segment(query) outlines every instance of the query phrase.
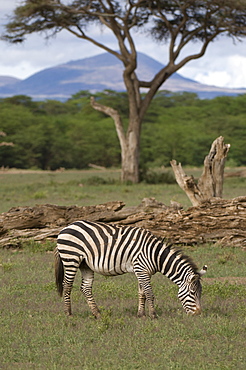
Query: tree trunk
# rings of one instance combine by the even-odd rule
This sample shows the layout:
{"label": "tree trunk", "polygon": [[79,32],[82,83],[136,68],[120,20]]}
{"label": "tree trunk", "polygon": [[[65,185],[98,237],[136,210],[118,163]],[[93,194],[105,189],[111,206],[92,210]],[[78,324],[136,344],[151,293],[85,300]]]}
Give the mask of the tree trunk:
{"label": "tree trunk", "polygon": [[121,149],[121,172],[122,170],[121,178],[123,182],[139,183],[139,170],[140,132],[140,128],[141,124],[140,119],[138,116],[129,119],[128,131],[125,133],[120,115],[116,110],[110,107],[102,105],[95,101],[94,97],[91,97],[91,104],[93,108],[106,114],[110,116],[114,121]]}
{"label": "tree trunk", "polygon": [[198,206],[204,202],[217,197],[222,198],[223,186],[224,170],[226,158],[231,144],[224,144],[224,139],[221,135],[213,142],[209,153],[206,157],[204,161],[204,167],[203,172],[197,184],[193,177],[186,175],[180,163],[178,164],[174,159],[170,162],[174,172],[176,180],[179,185],[185,192],[189,198],[193,206]]}
{"label": "tree trunk", "polygon": [[127,182],[138,183],[139,181],[139,136],[136,132],[132,131],[127,137],[126,142],[124,149],[121,150],[122,156],[121,155],[122,161],[122,169],[121,178],[123,182]]}

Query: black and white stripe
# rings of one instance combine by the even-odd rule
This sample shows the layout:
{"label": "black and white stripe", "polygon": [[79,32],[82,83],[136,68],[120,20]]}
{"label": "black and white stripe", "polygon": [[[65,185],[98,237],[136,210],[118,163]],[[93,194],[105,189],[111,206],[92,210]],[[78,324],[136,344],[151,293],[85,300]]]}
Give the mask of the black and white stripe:
{"label": "black and white stripe", "polygon": [[206,272],[206,266],[199,272],[194,264],[189,258],[148,231],[142,228],[107,224],[85,221],[77,221],[62,230],[59,234],[55,251],[55,271],[57,288],[60,295],[64,295],[64,306],[66,315],[71,315],[71,306],[70,295],[76,273],[79,268],[82,275],[81,289],[94,316],[99,318],[100,314],[92,293],[92,286],[94,278],[94,272],[104,275],[113,276],[131,272],[136,275],[139,285],[139,296],[138,317],[145,316],[145,303],[147,299],[149,310],[149,315],[153,318],[157,317],[154,306],[154,297],[150,282],[151,276],[157,272],[160,272],[178,285],[179,289],[178,295],[185,310],[189,314],[199,314],[201,310],[200,299],[202,290],[200,281],[201,275]]}

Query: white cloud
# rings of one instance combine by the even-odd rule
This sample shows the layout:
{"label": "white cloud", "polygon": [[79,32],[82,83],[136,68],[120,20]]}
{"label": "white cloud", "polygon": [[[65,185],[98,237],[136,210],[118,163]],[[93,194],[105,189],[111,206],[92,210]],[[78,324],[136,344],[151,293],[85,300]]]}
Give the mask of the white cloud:
{"label": "white cloud", "polygon": [[[228,87],[233,88],[246,87],[246,56],[235,54],[226,55],[226,56],[221,55],[215,56],[209,54],[197,62],[193,62],[186,66],[181,70],[181,74],[185,76],[195,80],[201,83],[211,85],[222,87]],[[227,49],[231,49],[230,48],[229,44]],[[218,45],[219,50],[221,45]]]}
{"label": "white cloud", "polygon": [[234,88],[241,87],[245,87],[246,77],[246,57],[236,55],[228,57],[224,62],[221,57],[221,63],[219,68],[216,64],[214,70],[206,72],[202,71],[195,73],[194,78],[199,82],[211,85]]}
{"label": "white cloud", "polygon": [[231,78],[229,73],[226,71],[210,71],[212,72],[204,73],[206,74],[200,72],[196,74],[195,78],[196,80],[197,81],[203,84],[218,86],[223,87],[228,86],[229,83]]}
{"label": "white cloud", "polygon": [[186,77],[193,79],[201,83],[217,86],[234,88],[239,87],[246,87],[246,42],[241,42],[233,43],[231,39],[222,37],[218,40],[210,44],[206,53],[203,57],[195,61],[190,62],[180,70],[180,73]]}
{"label": "white cloud", "polygon": [[237,87],[245,87],[246,85],[245,83],[246,79],[246,56],[237,55],[233,55],[228,58],[228,71],[230,71],[230,79],[228,83],[228,86]]}

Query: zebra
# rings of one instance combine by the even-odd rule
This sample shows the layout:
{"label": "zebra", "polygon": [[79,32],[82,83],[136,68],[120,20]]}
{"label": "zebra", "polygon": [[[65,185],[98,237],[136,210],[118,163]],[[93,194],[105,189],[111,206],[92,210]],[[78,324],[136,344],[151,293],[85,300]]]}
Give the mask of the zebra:
{"label": "zebra", "polygon": [[57,244],[54,252],[55,258],[55,274],[57,290],[60,295],[64,297],[64,310],[66,315],[71,316],[71,303],[70,296],[76,272],[80,269],[82,277],[80,289],[84,295],[91,311],[95,318],[100,318],[100,312],[92,294],[92,288],[95,272],[107,276],[114,276],[126,273],[134,273],[138,281],[138,317],[145,317],[145,304],[147,299],[150,318],[158,318],[154,305],[154,296],[150,282],[151,276],[158,272],[166,276],[179,286],[178,296],[186,313],[193,315],[201,313],[201,306],[200,302],[202,289],[200,279],[207,269],[206,264],[199,272],[193,261],[171,245],[144,228],[118,225],[87,221],[83,220],[75,222],[61,230],[57,239]]}

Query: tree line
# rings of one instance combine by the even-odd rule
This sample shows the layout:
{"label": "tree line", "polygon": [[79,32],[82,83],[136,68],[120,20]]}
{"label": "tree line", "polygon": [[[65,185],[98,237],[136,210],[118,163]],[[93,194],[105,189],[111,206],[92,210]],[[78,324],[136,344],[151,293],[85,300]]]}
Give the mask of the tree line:
{"label": "tree line", "polygon": [[[52,100],[40,101],[34,101],[28,96],[14,96],[0,100],[0,162],[0,166],[27,169],[31,168],[56,170],[62,167],[69,169],[86,169],[91,163],[106,167],[121,167],[121,151],[113,120],[105,114],[94,110],[90,104],[90,93],[86,91],[80,91],[65,102]],[[221,135],[225,138],[225,142],[231,144],[231,149],[228,156],[228,163],[235,166],[246,166],[246,95],[218,97],[210,100],[200,100],[196,94],[190,93],[171,93],[167,91],[160,91],[153,100],[143,121],[140,148],[140,169],[145,170],[152,167],[169,166],[170,160],[175,159],[184,165],[195,166],[201,166],[213,140]],[[118,111],[123,118],[123,125],[127,126],[128,112],[127,93],[106,90],[100,93],[95,94],[95,100],[104,105],[109,105]]]}
{"label": "tree line", "polygon": [[[45,34],[45,38],[50,38],[63,30],[85,42],[89,42],[102,50],[112,54],[122,62],[123,72],[122,76],[127,94],[128,120],[123,123],[124,116],[110,105],[105,105],[91,98],[91,103],[94,109],[107,114],[113,119],[121,150],[121,180],[135,183],[139,182],[141,133],[146,114],[153,99],[161,86],[177,71],[191,61],[203,57],[209,44],[217,39],[222,35],[229,37],[235,41],[244,39],[246,35],[245,21],[246,17],[246,7],[244,1],[227,0],[219,1],[177,0],[163,1],[159,0],[151,1],[134,0],[130,1],[105,0],[81,1],[52,1],[48,0],[36,1],[25,0],[16,7],[5,25],[2,39],[14,44],[24,42],[27,36],[37,33]],[[163,66],[159,70],[151,79],[139,79],[137,56],[137,50],[135,36],[140,32],[144,33],[145,37],[149,37],[157,43],[160,48],[166,43],[168,47],[168,53],[164,52]],[[106,42],[101,42],[94,31],[97,26],[109,33],[117,45],[116,49]],[[196,41],[196,47],[186,47]],[[146,95],[140,94],[144,87]]]}

